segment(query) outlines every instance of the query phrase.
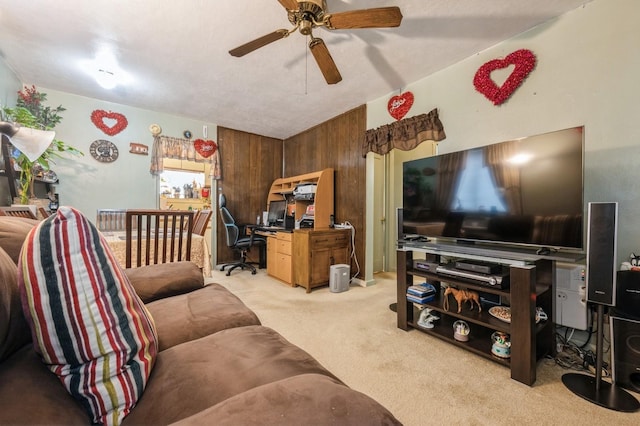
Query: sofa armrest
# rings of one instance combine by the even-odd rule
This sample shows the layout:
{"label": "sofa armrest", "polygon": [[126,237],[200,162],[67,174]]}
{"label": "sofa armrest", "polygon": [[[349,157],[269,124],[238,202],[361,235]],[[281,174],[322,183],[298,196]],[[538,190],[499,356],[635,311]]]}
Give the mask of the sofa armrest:
{"label": "sofa armrest", "polygon": [[194,262],[187,261],[151,265],[134,268],[129,268],[124,270],[139,297],[145,303],[164,298],[193,291],[204,286],[204,278],[202,272]]}

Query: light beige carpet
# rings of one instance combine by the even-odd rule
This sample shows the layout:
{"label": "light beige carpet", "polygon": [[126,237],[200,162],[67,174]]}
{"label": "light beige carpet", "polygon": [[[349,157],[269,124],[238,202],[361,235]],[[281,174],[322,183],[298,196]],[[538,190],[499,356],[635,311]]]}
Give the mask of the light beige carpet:
{"label": "light beige carpet", "polygon": [[270,277],[261,269],[256,276],[247,271],[234,271],[230,277],[215,268],[209,281],[223,284],[256,312],[263,324],[276,330],[291,342],[306,350],[349,386],[374,398],[388,409],[407,426],[463,424],[468,425],[583,425],[640,425],[640,413],[621,413],[597,406],[573,394],[561,383],[561,377],[566,371],[549,359],[538,362],[537,380],[532,388],[511,379],[509,369],[416,330],[406,332],[396,328],[396,315],[388,307],[396,298],[395,274],[384,274],[376,277],[376,284],[366,288],[354,286],[344,293],[331,293],[328,287],[317,288],[307,295],[302,287],[292,288]]}

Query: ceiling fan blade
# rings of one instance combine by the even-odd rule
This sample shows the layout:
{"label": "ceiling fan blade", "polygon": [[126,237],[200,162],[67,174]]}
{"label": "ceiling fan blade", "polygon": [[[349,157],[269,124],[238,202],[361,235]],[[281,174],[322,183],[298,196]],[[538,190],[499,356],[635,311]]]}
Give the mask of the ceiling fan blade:
{"label": "ceiling fan blade", "polygon": [[329,15],[328,20],[327,27],[333,29],[347,29],[368,28],[399,27],[403,17],[399,7],[383,7],[381,8],[374,8],[334,13]]}
{"label": "ceiling fan blade", "polygon": [[232,56],[237,57],[241,57],[271,43],[286,37],[291,33],[285,29],[280,29],[271,33],[256,39],[231,50],[229,52]]}
{"label": "ceiling fan blade", "polygon": [[299,6],[298,7],[298,2],[295,0],[278,0],[279,2],[285,9],[290,10],[298,10]]}
{"label": "ceiling fan blade", "polygon": [[342,80],[340,73],[323,40],[318,38],[313,38],[309,44],[309,47],[325,79],[328,84],[336,84]]}

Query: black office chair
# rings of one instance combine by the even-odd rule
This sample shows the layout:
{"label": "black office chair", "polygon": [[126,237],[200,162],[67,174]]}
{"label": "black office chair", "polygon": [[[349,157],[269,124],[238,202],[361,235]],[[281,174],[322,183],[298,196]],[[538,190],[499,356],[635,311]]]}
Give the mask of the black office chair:
{"label": "black office chair", "polygon": [[221,219],[225,227],[227,242],[227,246],[233,250],[239,252],[241,256],[241,261],[230,263],[221,266],[220,270],[223,271],[228,267],[226,275],[229,276],[234,269],[238,268],[251,270],[251,274],[256,274],[256,268],[252,265],[258,262],[247,262],[247,253],[253,247],[258,247],[261,252],[261,260],[266,244],[266,240],[262,237],[254,236],[255,230],[253,228],[249,236],[246,236],[235,222],[233,217],[226,207],[226,198],[223,193],[219,195],[219,208]]}

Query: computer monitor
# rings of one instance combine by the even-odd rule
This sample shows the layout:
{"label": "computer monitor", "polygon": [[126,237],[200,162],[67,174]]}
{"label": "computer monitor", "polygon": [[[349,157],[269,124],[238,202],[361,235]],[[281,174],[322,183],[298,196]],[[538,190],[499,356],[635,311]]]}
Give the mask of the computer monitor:
{"label": "computer monitor", "polygon": [[279,200],[277,201],[272,201],[269,203],[268,220],[268,226],[284,226],[284,221],[286,210],[287,205],[286,200]]}

